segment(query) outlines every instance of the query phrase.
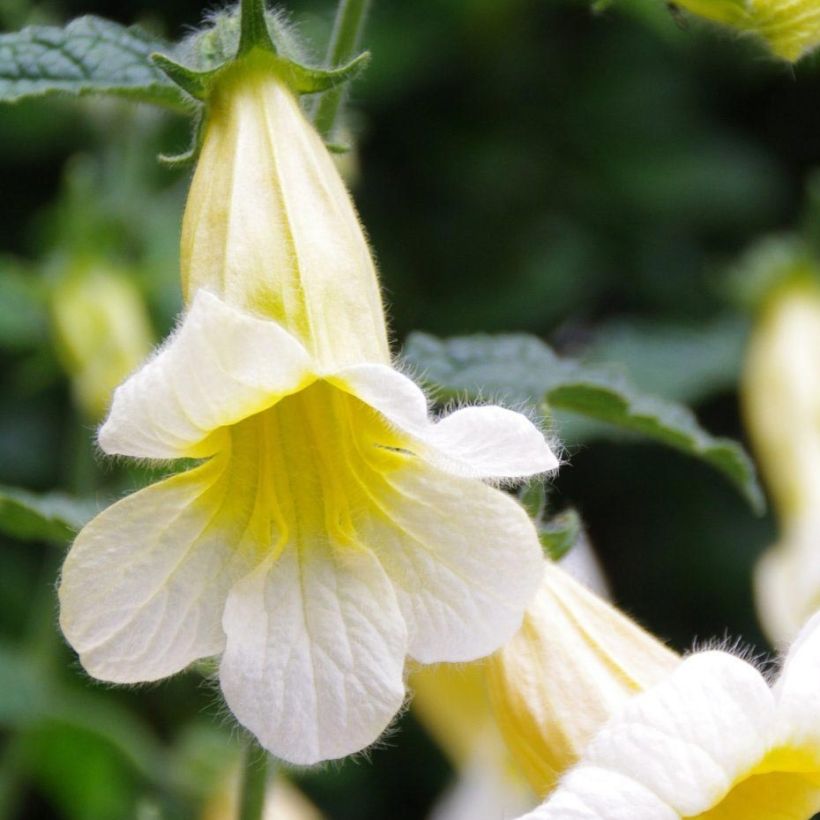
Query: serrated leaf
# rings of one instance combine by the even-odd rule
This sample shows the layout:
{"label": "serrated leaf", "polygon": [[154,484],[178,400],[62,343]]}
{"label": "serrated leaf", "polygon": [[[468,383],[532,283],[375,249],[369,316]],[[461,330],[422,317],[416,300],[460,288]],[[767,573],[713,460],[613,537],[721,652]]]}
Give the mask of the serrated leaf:
{"label": "serrated leaf", "polygon": [[135,27],[128,27],[94,16],[84,16],[71,22],[64,27],[32,26],[17,32],[0,34],[0,102],[15,102],[26,98],[62,94],[76,96],[95,94],[113,95],[181,110],[188,108],[182,93],[149,59],[153,52],[170,50],[168,44]]}
{"label": "serrated leaf", "polygon": [[423,333],[411,334],[404,355],[445,398],[458,397],[496,399],[514,404],[525,403],[569,411],[666,444],[705,461],[723,472],[743,493],[755,510],[763,509],[763,497],[751,459],[740,445],[730,439],[713,437],[701,428],[692,412],[682,405],[642,393],[620,373],[560,357],[540,339],[524,334],[460,337],[442,340]]}
{"label": "serrated leaf", "polygon": [[65,543],[90,519],[96,510],[91,502],[72,498],[59,492],[39,495],[25,490],[0,486],[0,531],[20,540],[38,540]]}
{"label": "serrated leaf", "polygon": [[577,512],[570,508],[554,516],[549,520],[538,525],[538,532],[540,543],[550,559],[557,562],[562,558],[575,546],[581,533],[582,526],[580,518]]}

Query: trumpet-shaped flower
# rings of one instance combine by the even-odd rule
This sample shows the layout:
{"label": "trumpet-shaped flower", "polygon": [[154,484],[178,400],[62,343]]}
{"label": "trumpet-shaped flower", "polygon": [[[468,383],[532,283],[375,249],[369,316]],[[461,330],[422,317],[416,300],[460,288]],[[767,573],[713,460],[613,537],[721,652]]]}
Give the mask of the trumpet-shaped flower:
{"label": "trumpet-shaped flower", "polygon": [[278,74],[244,65],[227,73],[214,92],[183,226],[183,283],[188,306],[179,328],[158,353],[118,389],[98,442],[107,453],[152,459],[202,459],[199,465],[135,493],[104,511],[80,532],[64,565],[60,587],[61,625],[87,671],[99,679],[122,683],[158,680],[202,658],[221,654],[219,677],[227,705],[270,752],[303,765],[356,752],[376,740],[403,704],[405,656],[426,662],[471,660],[489,653],[515,632],[541,577],[541,553],[534,527],[521,507],[507,494],[484,483],[549,471],[558,465],[542,435],[526,417],[499,407],[470,407],[433,422],[422,390],[391,366],[374,267],[353,207],[324,146]]}
{"label": "trumpet-shaped flower", "polygon": [[487,677],[496,720],[512,755],[538,795],[543,796],[551,790],[562,773],[578,762],[588,742],[605,722],[635,694],[664,679],[680,662],[679,656],[553,563],[547,561],[541,587],[527,610],[521,630],[487,661]]}
{"label": "trumpet-shaped flower", "polygon": [[778,544],[766,553],[757,568],[756,586],[759,615],[768,635],[777,643],[788,643],[796,635],[804,621],[820,607],[820,413],[820,293],[809,272],[798,268],[793,272],[801,277],[774,290],[768,298],[752,335],[742,385],[743,408],[747,426],[780,519],[782,536]]}
{"label": "trumpet-shaped flower", "polygon": [[579,765],[572,769],[546,803],[526,816],[526,820],[778,820],[809,820],[820,807],[820,615],[815,615],[791,648],[773,687],[753,665],[724,651],[707,651],[690,656],[664,681],[632,699],[590,742]]}

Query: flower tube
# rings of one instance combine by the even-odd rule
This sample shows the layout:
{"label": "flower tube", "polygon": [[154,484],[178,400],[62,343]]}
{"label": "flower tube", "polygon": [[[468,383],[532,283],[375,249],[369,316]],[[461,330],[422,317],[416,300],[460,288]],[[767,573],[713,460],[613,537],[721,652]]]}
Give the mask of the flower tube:
{"label": "flower tube", "polygon": [[509,749],[537,795],[547,795],[563,772],[577,762],[590,739],[632,696],[665,678],[681,662],[678,656],[620,612],[571,577],[558,566],[547,561],[542,584],[527,612],[519,632],[487,661],[487,677],[496,720]]}

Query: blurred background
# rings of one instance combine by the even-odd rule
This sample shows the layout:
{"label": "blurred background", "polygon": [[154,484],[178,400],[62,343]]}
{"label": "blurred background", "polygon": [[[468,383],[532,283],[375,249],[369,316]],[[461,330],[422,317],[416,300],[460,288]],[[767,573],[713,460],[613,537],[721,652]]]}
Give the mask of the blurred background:
{"label": "blurred background", "polygon": [[[678,15],[660,0],[621,0],[596,13],[582,0],[375,0],[365,39],[374,61],[354,92],[348,120],[357,148],[344,162],[381,271],[397,347],[412,329],[441,335],[525,330],[548,340],[564,353],[614,364],[645,390],[691,405],[708,431],[743,439],[737,391],[754,297],[737,273],[743,252],[763,235],[798,231],[809,243],[820,241],[818,184],[811,177],[820,160],[820,60],[810,58],[793,67],[774,60],[757,44]],[[168,330],[179,307],[177,243],[188,172],[162,168],[155,156],[187,147],[186,118],[106,101],[49,100],[0,108],[0,484],[81,495],[99,505],[146,482],[146,473],[108,464],[93,451],[93,431],[106,403],[106,378],[132,368]],[[215,786],[235,766],[237,741],[209,682],[197,670],[140,690],[110,689],[87,680],[56,629],[54,586],[64,547],[1,536],[0,541],[0,818],[204,818]],[[757,557],[777,536],[772,516],[757,517],[718,473],[667,448],[612,436],[579,436],[566,441],[569,459],[552,491],[555,509],[570,504],[579,509],[619,605],[679,650],[716,635],[737,637],[761,650],[768,649],[755,616],[749,573]],[[449,763],[409,712],[392,735],[366,757],[291,776],[328,818],[425,818],[450,777]],[[193,1],[0,0],[0,26],[4,31],[97,13],[177,40],[202,19],[203,6]],[[328,0],[292,1],[287,9],[321,56],[335,11]],[[125,341],[90,374],[87,353],[119,330],[93,311],[101,293],[130,319]]]}

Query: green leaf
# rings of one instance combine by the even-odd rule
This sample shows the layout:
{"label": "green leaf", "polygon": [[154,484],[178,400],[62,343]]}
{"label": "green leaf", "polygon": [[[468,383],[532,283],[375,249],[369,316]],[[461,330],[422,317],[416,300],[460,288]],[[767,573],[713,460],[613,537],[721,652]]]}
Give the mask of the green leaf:
{"label": "green leaf", "polygon": [[742,366],[750,323],[732,315],[697,327],[673,324],[613,322],[598,328],[583,352],[583,360],[588,363],[600,365],[606,362],[617,362],[625,367],[630,379],[642,390],[679,402],[695,403],[719,391],[730,389],[736,385]]}
{"label": "green leaf", "polygon": [[507,403],[537,405],[548,411],[556,409],[569,411],[666,444],[705,461],[723,472],[743,493],[755,510],[760,511],[765,506],[752,461],[740,445],[728,439],[712,437],[700,427],[694,415],[686,407],[639,391],[621,373],[562,358],[538,338],[526,334],[458,337],[444,340],[416,332],[408,341],[404,356],[445,399],[457,397],[498,399]]}
{"label": "green leaf", "polygon": [[170,50],[168,44],[134,27],[128,28],[96,16],[86,16],[74,20],[64,27],[32,26],[17,32],[0,34],[0,102],[15,102],[26,98],[60,94],[79,96],[94,94],[107,94],[182,110],[189,108],[180,90],[148,59],[153,52]]}
{"label": "green leaf", "polygon": [[539,539],[543,548],[551,560],[558,561],[563,557],[575,546],[581,533],[582,527],[581,519],[576,511],[570,508],[556,515],[545,522],[538,524]]}
{"label": "green leaf", "polygon": [[25,490],[0,486],[0,531],[20,540],[41,540],[64,543],[71,539],[76,531],[92,517],[97,508],[90,501],[75,499],[60,493],[52,493],[40,495]]}

